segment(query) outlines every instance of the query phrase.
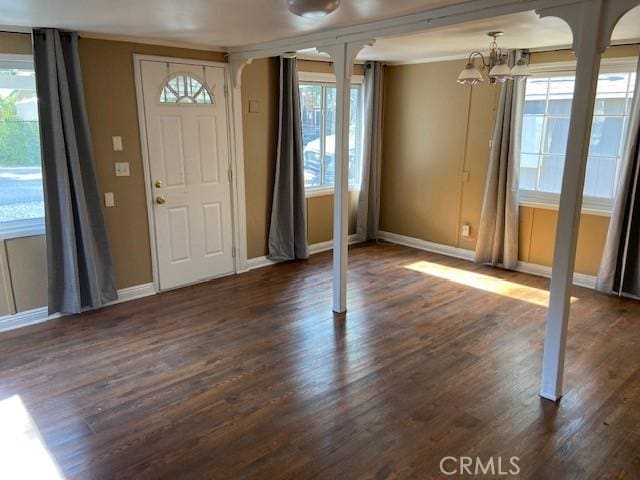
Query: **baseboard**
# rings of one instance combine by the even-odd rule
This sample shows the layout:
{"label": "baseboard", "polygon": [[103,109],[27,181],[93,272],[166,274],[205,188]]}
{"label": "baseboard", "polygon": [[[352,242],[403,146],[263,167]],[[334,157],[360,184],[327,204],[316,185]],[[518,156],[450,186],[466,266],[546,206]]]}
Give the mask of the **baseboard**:
{"label": "baseboard", "polygon": [[[247,269],[250,270],[269,266],[280,262],[271,260],[264,256],[252,258],[247,260]],[[330,241],[321,242],[309,245],[309,252],[311,255],[333,249],[333,240],[328,240]],[[349,245],[354,244],[359,242],[358,236],[355,234],[351,234],[348,238]]]}
{"label": "baseboard", "polygon": [[109,305],[120,303],[153,295],[155,295],[157,292],[153,283],[147,283],[126,288],[118,290],[118,299],[115,301],[110,303]]}
{"label": "baseboard", "polygon": [[[551,274],[552,270],[551,267],[525,262],[519,262],[516,270],[520,272],[539,276],[547,278],[551,278]],[[597,277],[590,275],[574,272],[573,281],[574,285],[592,289],[596,289],[596,283]]]}
{"label": "baseboard", "polygon": [[[0,317],[0,332],[2,332],[40,323],[65,316],[58,313],[49,315],[47,306],[38,308]],[[118,290],[118,299],[105,305],[106,306],[112,305],[152,295],[156,293],[153,283],[148,283]]]}
{"label": "baseboard", "polygon": [[418,249],[427,251],[432,253],[436,253],[452,257],[466,260],[473,261],[474,257],[474,251],[436,243],[384,231],[379,231],[378,238],[389,242]]}
{"label": "baseboard", "polygon": [[[379,238],[388,242],[410,247],[430,252],[466,260],[473,261],[474,257],[474,251],[426,241],[393,233],[381,231],[379,234]],[[525,262],[519,262],[515,270],[520,272],[547,278],[551,277],[551,267]],[[574,285],[592,289],[595,289],[597,277],[579,273],[574,273],[573,281]]]}
{"label": "baseboard", "polygon": [[61,314],[57,314],[49,315],[47,306],[38,308],[0,317],[0,332],[7,331],[23,327],[40,323],[57,318],[61,317]]}

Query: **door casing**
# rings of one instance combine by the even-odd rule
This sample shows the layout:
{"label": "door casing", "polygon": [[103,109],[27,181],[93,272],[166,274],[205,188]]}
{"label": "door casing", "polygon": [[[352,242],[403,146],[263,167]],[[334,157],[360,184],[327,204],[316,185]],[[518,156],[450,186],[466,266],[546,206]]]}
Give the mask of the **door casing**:
{"label": "door casing", "polygon": [[227,125],[229,144],[229,151],[232,179],[230,183],[231,193],[231,199],[233,242],[235,252],[234,261],[234,273],[239,273],[247,270],[246,229],[245,219],[246,215],[244,177],[244,161],[242,153],[242,143],[243,139],[242,130],[236,126],[241,125],[241,111],[234,111],[234,105],[241,105],[240,89],[232,87],[229,65],[224,62],[206,61],[160,56],[133,54],[137,107],[143,164],[148,226],[151,251],[153,284],[156,292],[160,291],[157,244],[155,224],[153,210],[153,194],[151,181],[149,153],[145,111],[142,83],[141,60],[192,65],[201,65],[224,68],[225,74],[225,99],[227,115]]}

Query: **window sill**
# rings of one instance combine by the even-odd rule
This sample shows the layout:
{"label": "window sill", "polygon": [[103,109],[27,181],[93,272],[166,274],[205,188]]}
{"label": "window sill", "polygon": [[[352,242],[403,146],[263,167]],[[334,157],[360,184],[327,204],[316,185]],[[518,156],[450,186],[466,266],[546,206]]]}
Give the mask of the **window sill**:
{"label": "window sill", "polygon": [[[330,187],[309,188],[305,190],[305,197],[310,198],[324,196],[334,195],[334,186]],[[357,186],[349,186],[349,192],[353,192],[360,191],[360,188]]]}
{"label": "window sill", "polygon": [[[541,209],[553,210],[557,211],[559,209],[559,205],[556,203],[551,203],[539,201],[527,200],[521,200],[519,203],[520,207],[525,207]],[[588,206],[583,206],[580,213],[584,214],[611,217],[611,210],[597,208],[586,205]]]}
{"label": "window sill", "polygon": [[35,219],[21,220],[7,222],[0,222],[0,241],[32,236],[45,235],[45,225],[44,218]]}

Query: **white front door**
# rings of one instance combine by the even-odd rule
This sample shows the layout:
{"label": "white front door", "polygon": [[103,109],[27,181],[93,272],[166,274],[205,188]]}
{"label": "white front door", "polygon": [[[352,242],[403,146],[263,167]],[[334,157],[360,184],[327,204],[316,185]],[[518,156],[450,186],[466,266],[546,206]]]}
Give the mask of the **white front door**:
{"label": "white front door", "polygon": [[233,272],[233,237],[231,204],[230,163],[227,110],[225,98],[225,71],[223,67],[172,63],[139,59],[141,76],[152,200],[153,221],[155,230],[158,276],[161,289],[173,288]]}

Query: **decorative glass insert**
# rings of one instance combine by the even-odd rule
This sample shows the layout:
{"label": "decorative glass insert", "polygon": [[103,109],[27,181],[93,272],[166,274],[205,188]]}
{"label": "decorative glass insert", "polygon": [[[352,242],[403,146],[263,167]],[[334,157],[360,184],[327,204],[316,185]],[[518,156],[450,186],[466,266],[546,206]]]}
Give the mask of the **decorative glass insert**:
{"label": "decorative glass insert", "polygon": [[201,82],[197,79],[188,74],[182,73],[173,76],[168,80],[162,90],[160,97],[160,103],[206,104],[213,104],[213,96],[209,89]]}

